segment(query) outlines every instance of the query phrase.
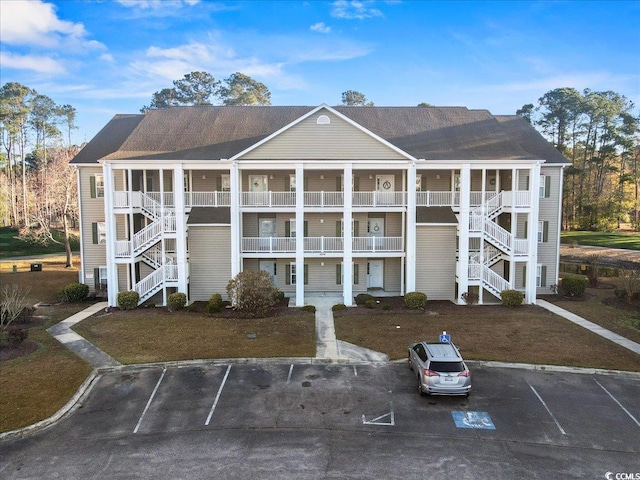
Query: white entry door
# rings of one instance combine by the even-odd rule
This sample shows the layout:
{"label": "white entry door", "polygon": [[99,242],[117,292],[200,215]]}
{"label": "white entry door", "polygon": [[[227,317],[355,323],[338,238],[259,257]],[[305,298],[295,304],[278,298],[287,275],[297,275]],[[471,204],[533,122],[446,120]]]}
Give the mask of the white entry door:
{"label": "white entry door", "polygon": [[264,205],[268,203],[268,175],[249,175],[249,203],[252,205]]}
{"label": "white entry door", "polygon": [[377,204],[388,205],[394,205],[395,175],[376,175],[376,187],[378,200]]}
{"label": "white entry door", "polygon": [[384,237],[384,218],[368,218],[368,237],[374,237],[370,239],[371,245],[374,250],[379,249],[384,241],[381,237]]}
{"label": "white entry door", "polygon": [[277,286],[276,269],[276,263],[272,260],[260,260],[259,265],[260,270],[268,272],[272,279],[274,286]]}
{"label": "white entry door", "polygon": [[260,250],[263,251],[272,251],[272,247],[273,247],[271,239],[276,236],[276,218],[261,218],[259,222]]}
{"label": "white entry door", "polygon": [[367,266],[367,288],[383,288],[383,274],[384,260],[369,260]]}

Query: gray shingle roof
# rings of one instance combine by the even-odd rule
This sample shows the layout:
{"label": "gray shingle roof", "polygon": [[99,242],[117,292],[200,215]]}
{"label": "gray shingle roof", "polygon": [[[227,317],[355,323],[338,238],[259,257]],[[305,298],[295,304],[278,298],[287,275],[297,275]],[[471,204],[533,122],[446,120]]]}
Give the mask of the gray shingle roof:
{"label": "gray shingle roof", "polygon": [[191,225],[200,224],[230,224],[231,220],[230,207],[193,207],[190,212],[187,224]]}
{"label": "gray shingle roof", "polygon": [[[311,106],[188,106],[149,111],[146,115],[116,115],[74,159],[71,163],[94,163],[99,159],[208,160],[230,158],[313,110]],[[427,160],[491,160],[544,159],[552,163],[566,163],[565,159],[528,123],[516,116],[494,116],[485,110],[470,110],[464,107],[354,107],[338,106],[335,110],[414,157]]]}
{"label": "gray shingle roof", "polygon": [[437,224],[448,224],[458,226],[458,221],[451,207],[430,207],[418,206],[416,209],[416,223]]}

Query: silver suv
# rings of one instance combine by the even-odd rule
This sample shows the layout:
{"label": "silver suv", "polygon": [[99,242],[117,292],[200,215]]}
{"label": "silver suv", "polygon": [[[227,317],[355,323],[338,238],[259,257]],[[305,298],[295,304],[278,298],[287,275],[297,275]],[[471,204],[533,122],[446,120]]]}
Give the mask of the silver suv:
{"label": "silver suv", "polygon": [[437,343],[419,342],[408,346],[408,365],[416,374],[418,385],[418,389],[421,394],[468,395],[471,389],[471,374],[455,345],[451,343]]}

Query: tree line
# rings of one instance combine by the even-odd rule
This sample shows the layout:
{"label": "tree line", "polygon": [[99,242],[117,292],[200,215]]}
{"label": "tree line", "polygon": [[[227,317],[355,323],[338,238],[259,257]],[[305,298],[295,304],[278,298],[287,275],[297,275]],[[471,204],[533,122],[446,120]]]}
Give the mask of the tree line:
{"label": "tree line", "polygon": [[557,88],[546,93],[538,99],[537,104],[526,104],[516,112],[534,126],[567,158],[571,165],[565,171],[563,210],[562,215],[563,229],[609,231],[620,227],[622,223],[630,223],[636,231],[640,228],[640,142],[639,131],[640,119],[633,103],[624,96],[612,91],[594,91],[587,89],[580,92],[573,88]]}
{"label": "tree line", "polygon": [[72,266],[70,242],[72,235],[71,230],[78,218],[77,186],[75,171],[68,163],[79,150],[71,142],[71,132],[75,127],[76,109],[69,104],[58,105],[51,98],[17,82],[8,82],[0,88],[0,142],[2,146],[0,153],[0,221],[3,226],[19,227],[20,237],[46,244],[60,242],[54,234],[54,230],[61,229],[64,235],[64,243],[67,254],[67,266]]}

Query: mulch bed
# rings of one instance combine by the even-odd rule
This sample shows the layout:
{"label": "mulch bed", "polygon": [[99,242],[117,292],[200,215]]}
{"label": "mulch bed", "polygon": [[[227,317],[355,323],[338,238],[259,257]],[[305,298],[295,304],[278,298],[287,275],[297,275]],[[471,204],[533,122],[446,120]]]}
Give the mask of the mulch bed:
{"label": "mulch bed", "polygon": [[39,349],[39,345],[37,342],[27,339],[20,344],[15,346],[7,344],[4,340],[0,346],[0,361],[4,361],[9,360],[23,356],[33,353]]}

